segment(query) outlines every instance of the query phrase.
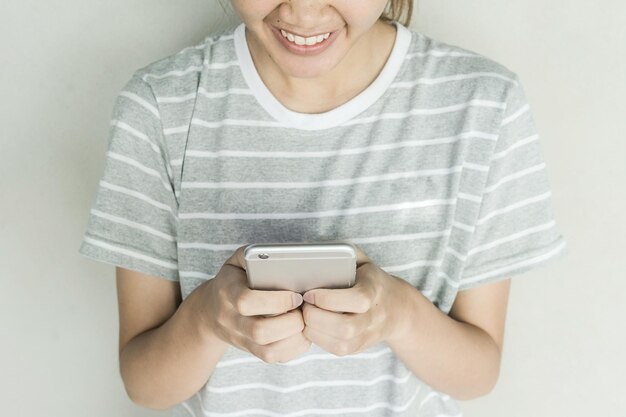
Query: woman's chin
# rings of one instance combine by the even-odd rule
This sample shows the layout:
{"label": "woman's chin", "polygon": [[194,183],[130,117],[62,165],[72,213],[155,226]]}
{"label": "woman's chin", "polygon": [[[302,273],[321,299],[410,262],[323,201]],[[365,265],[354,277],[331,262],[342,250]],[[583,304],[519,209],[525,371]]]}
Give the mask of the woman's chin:
{"label": "woman's chin", "polygon": [[307,79],[321,78],[327,75],[330,71],[332,69],[320,62],[312,62],[307,64],[299,63],[288,63],[284,62],[286,63],[281,63],[280,67],[285,75],[291,77]]}

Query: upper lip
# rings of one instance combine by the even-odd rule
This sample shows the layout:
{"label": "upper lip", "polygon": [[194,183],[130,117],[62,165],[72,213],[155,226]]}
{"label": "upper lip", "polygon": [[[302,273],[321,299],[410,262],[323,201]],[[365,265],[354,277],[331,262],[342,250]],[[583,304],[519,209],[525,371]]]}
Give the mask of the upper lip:
{"label": "upper lip", "polygon": [[324,32],[320,32],[316,34],[305,35],[299,34],[293,31],[288,29],[280,28],[274,26],[278,31],[283,30],[294,35],[303,37],[304,38],[316,36],[324,35],[327,33],[332,33],[335,31],[331,30]]}

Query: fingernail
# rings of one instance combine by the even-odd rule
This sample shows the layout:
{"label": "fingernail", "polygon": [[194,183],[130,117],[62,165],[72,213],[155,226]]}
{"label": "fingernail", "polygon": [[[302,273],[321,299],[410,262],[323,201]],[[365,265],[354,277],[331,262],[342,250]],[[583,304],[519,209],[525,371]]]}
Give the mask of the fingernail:
{"label": "fingernail", "polygon": [[294,293],[293,295],[292,293],[293,305],[295,307],[297,307],[301,305],[303,301],[303,299],[302,295],[298,293]]}
{"label": "fingernail", "polygon": [[314,304],[314,293],[310,292],[306,292],[304,296],[304,301],[305,301],[310,304]]}

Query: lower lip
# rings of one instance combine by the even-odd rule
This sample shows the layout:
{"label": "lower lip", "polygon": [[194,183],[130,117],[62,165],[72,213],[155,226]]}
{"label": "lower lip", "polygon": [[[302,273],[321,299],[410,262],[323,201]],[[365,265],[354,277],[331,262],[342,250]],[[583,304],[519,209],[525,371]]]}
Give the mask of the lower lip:
{"label": "lower lip", "polygon": [[312,45],[297,45],[289,41],[285,38],[281,34],[280,30],[270,25],[271,29],[277,38],[280,43],[287,49],[291,52],[295,54],[304,56],[311,55],[316,55],[321,53],[327,49],[334,41],[338,36],[340,32],[339,30],[331,33],[328,38],[319,43]]}

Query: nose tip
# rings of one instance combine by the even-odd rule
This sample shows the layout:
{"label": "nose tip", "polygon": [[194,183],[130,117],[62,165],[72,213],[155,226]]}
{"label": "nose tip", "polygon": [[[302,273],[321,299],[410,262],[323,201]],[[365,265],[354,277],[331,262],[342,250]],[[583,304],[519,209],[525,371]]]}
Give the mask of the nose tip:
{"label": "nose tip", "polygon": [[[278,10],[280,14],[278,22],[284,24],[289,24],[290,27],[299,28],[302,33],[313,33],[318,28],[330,27],[329,23],[322,23],[325,21],[330,21],[331,12],[326,10],[330,7],[327,0],[322,0],[314,1],[310,0],[306,1],[298,0],[288,0],[280,5]],[[286,22],[294,22],[292,25]],[[304,28],[312,28],[310,31]]]}

